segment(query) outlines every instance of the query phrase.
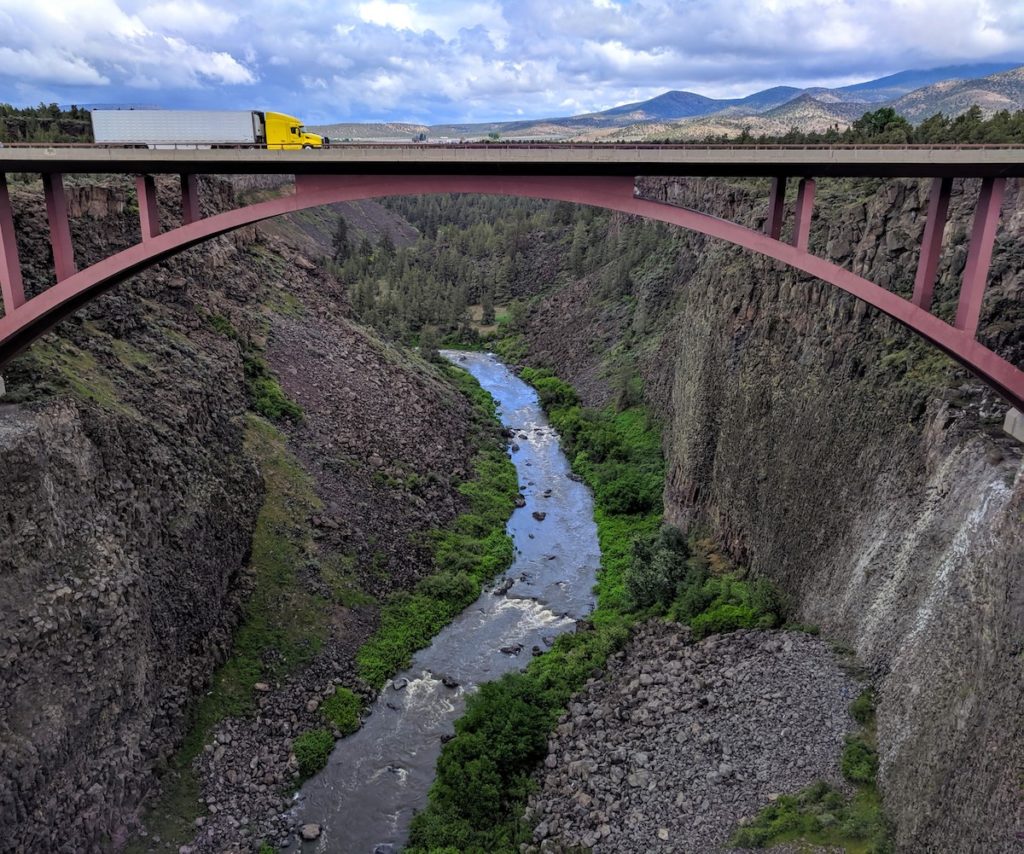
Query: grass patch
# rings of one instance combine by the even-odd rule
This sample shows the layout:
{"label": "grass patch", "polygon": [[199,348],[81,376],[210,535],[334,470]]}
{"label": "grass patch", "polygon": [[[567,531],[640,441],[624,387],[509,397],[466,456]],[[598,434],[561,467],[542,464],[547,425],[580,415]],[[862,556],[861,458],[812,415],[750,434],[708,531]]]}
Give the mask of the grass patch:
{"label": "grass patch", "polygon": [[[27,351],[11,362],[5,371],[8,387],[4,400],[12,403],[25,402],[60,394],[69,394],[80,400],[90,402],[103,409],[136,418],[139,412],[125,402],[110,376],[91,354],[64,340],[45,338],[36,342]],[[146,355],[135,351],[143,361]]]}
{"label": "grass patch", "polygon": [[832,848],[840,847],[850,854],[891,854],[894,850],[890,828],[885,818],[876,784],[877,758],[875,747],[874,703],[872,693],[867,689],[850,705],[850,713],[863,727],[858,734],[847,737],[841,761],[842,773],[857,786],[854,796],[848,797],[822,781],[818,781],[797,794],[782,796],[759,812],[753,820],[738,829],[729,841],[735,847],[762,848],[789,842],[804,842]]}
{"label": "grass patch", "polygon": [[351,690],[342,686],[337,686],[334,693],[321,704],[320,710],[325,719],[343,734],[349,734],[359,729],[362,703],[359,697]]}
{"label": "grass patch", "polygon": [[273,421],[289,420],[295,422],[302,421],[304,416],[302,408],[285,394],[279,382],[270,371],[266,361],[254,351],[248,351],[243,356],[243,364],[249,407],[259,414]]}
{"label": "grass patch", "polygon": [[[409,664],[413,653],[427,645],[438,631],[476,599],[483,584],[508,567],[513,559],[513,545],[505,530],[518,490],[517,473],[495,431],[481,437],[482,446],[473,459],[473,477],[457,488],[469,506],[448,527],[432,535],[433,561],[439,572],[421,580],[412,591],[393,594],[382,609],[380,628],[356,655],[360,678],[377,689],[392,675]],[[495,422],[496,403],[468,372],[454,366],[446,366],[444,370],[454,383],[473,403],[481,421]]]}
{"label": "grass patch", "polygon": [[306,779],[319,771],[326,765],[334,744],[334,738],[331,732],[325,729],[317,729],[304,732],[295,738],[292,745],[292,750],[298,762],[299,770],[302,779]]}

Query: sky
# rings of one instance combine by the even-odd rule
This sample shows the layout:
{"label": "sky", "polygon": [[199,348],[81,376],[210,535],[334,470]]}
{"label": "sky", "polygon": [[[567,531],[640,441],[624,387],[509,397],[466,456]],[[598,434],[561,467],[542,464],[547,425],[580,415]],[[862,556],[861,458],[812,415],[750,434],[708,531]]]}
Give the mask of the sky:
{"label": "sky", "polygon": [[297,114],[310,124],[338,121],[470,122],[580,114],[650,97],[670,89],[685,89],[716,97],[740,96],[775,85],[843,85],[906,69],[1024,58],[1024,0],[401,0],[317,0],[313,2],[196,0],[0,0],[0,101],[26,106],[41,102],[216,109],[271,109]]}

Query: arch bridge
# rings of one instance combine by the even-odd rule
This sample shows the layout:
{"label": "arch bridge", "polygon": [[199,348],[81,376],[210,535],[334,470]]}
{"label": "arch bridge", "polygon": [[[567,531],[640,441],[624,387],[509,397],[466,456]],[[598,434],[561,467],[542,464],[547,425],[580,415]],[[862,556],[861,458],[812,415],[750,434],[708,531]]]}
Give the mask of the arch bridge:
{"label": "arch bridge", "polygon": [[[4,310],[0,322],[0,368],[31,341],[95,296],[144,268],[207,239],[271,217],[329,203],[399,195],[442,193],[484,193],[558,200],[602,207],[683,227],[775,259],[845,291],[890,316],[964,365],[1011,404],[1006,429],[1024,439],[1024,371],[976,340],[1006,178],[1024,176],[1024,148],[1011,146],[785,147],[558,145],[402,145],[347,145],[322,151],[283,152],[252,149],[176,150],[121,149],[80,146],[17,146],[0,148],[0,284]],[[909,300],[808,251],[816,177],[930,178],[931,192],[912,294]],[[139,197],[140,242],[82,270],[75,265],[63,179],[68,173],[134,174]],[[693,210],[637,197],[635,177],[660,175],[771,177],[763,231],[755,230]],[[26,300],[6,173],[29,172],[42,175],[56,284]],[[980,188],[954,322],[948,323],[930,312],[953,178],[979,179]],[[292,193],[204,218],[199,213],[198,174],[278,174],[295,176]],[[154,174],[180,175],[182,224],[162,230]],[[798,181],[791,237],[782,240],[787,182]]]}

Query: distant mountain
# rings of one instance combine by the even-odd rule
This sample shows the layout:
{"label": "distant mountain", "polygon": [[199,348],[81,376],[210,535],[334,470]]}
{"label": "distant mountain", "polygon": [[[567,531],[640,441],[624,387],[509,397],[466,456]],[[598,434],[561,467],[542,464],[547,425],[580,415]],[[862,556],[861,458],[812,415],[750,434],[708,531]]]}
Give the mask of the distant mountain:
{"label": "distant mountain", "polygon": [[586,118],[598,120],[601,124],[610,123],[617,119],[644,120],[673,119],[705,115],[722,107],[721,100],[685,91],[670,91],[649,100],[619,106],[597,113],[560,121],[572,121],[576,118]]}
{"label": "distant mountain", "polygon": [[977,102],[988,115],[999,109],[1024,109],[1024,66],[1010,63],[981,63],[905,71],[841,88],[777,86],[739,98],[714,98],[688,91],[671,90],[644,101],[634,102],[583,115],[474,124],[423,125],[396,123],[342,123],[314,128],[335,139],[384,140],[410,140],[424,133],[430,140],[479,139],[495,133],[506,139],[529,139],[632,140],[674,138],[702,138],[709,135],[738,134],[746,127],[754,135],[784,133],[794,126],[806,130],[825,130],[836,124],[842,129],[865,112],[887,104],[915,123],[939,111],[955,116]]}
{"label": "distant mountain", "polygon": [[939,112],[949,115],[958,115],[977,103],[986,116],[1003,109],[1012,111],[1024,109],[1024,66],[977,79],[957,80],[947,80],[915,90],[891,102],[891,106],[912,122],[919,122]]}
{"label": "distant mountain", "polygon": [[837,124],[843,127],[872,108],[871,104],[855,102],[839,101],[817,97],[807,94],[803,94],[760,115],[764,118],[779,121],[790,121],[789,127],[797,126],[804,129],[807,124],[819,125],[824,121],[829,126]]}
{"label": "distant mountain", "polygon": [[907,70],[873,80],[847,86],[834,90],[853,100],[863,102],[880,102],[892,100],[914,90],[944,81],[952,80],[977,79],[1015,68],[1021,63],[1008,62],[1004,63],[982,63],[948,66],[924,70]]}

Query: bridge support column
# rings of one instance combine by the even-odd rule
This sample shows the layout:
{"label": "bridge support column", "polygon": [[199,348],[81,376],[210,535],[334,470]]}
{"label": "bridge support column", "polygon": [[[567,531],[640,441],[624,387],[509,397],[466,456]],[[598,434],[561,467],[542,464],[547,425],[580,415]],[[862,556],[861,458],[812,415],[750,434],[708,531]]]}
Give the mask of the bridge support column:
{"label": "bridge support column", "polygon": [[776,240],[780,240],[785,213],[784,206],[787,181],[787,177],[774,177],[772,181],[767,218],[765,225],[765,233],[770,237]]}
{"label": "bridge support column", "polygon": [[160,232],[160,222],[155,180],[152,175],[137,175],[136,184],[140,218],[140,229],[143,242],[156,237]]}
{"label": "bridge support column", "polygon": [[42,174],[51,244],[57,281],[59,282],[75,274],[77,270],[74,258],[63,178],[60,173],[46,173]]}
{"label": "bridge support column", "polygon": [[809,244],[809,236],[814,200],[816,184],[814,178],[802,178],[799,183],[795,209],[795,219],[791,244],[799,249],[807,252]]}
{"label": "bridge support column", "polygon": [[947,177],[933,179],[930,194],[927,215],[912,298],[913,304],[927,311],[931,306],[938,262],[940,256],[951,191],[952,179]]}
{"label": "bridge support column", "polygon": [[182,209],[182,224],[187,225],[201,220],[199,204],[197,177],[193,174],[183,175],[181,177]]}
{"label": "bridge support column", "polygon": [[4,313],[9,316],[19,307],[24,304],[24,290],[11,204],[5,174],[0,171],[0,288]]}
{"label": "bridge support column", "polygon": [[976,337],[984,293],[986,287],[997,226],[1005,189],[1005,178],[984,178],[982,184],[976,210],[954,326],[968,333],[972,338]]}

